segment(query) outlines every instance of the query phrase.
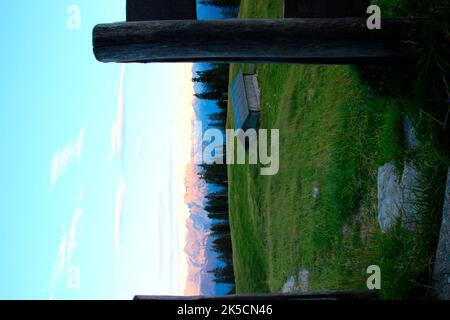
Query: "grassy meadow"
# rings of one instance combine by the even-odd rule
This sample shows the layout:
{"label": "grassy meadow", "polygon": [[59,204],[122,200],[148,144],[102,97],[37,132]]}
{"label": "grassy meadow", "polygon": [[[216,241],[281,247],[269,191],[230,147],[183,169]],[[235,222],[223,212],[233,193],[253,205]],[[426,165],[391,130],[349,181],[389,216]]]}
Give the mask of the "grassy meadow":
{"label": "grassy meadow", "polygon": [[[442,113],[438,102],[416,98],[414,86],[402,92],[386,92],[384,80],[390,87],[388,75],[376,69],[364,69],[354,66],[261,64],[256,66],[261,93],[261,128],[280,129],[280,170],[275,176],[261,176],[259,165],[232,165],[228,166],[230,216],[236,289],[238,293],[279,292],[287,278],[304,268],[310,271],[309,290],[366,289],[367,269],[369,265],[379,265],[382,273],[381,298],[429,298],[429,284],[440,221],[446,172],[449,164],[442,125],[437,121]],[[393,160],[400,174],[405,159],[413,160],[421,175],[421,191],[419,199],[421,221],[414,232],[407,232],[399,225],[382,235],[377,220],[377,170],[380,165]],[[283,0],[242,0],[239,18],[282,18]],[[414,153],[406,149],[402,132],[402,119],[407,114],[415,124],[420,142],[420,149]],[[401,1],[376,1],[388,14],[394,14],[404,7]],[[247,70],[249,65],[233,64],[230,73],[231,82],[240,69]],[[229,104],[227,128],[233,128],[233,112]],[[318,198],[312,198],[312,188],[319,188]],[[415,78],[401,79],[396,82],[414,83]]]}

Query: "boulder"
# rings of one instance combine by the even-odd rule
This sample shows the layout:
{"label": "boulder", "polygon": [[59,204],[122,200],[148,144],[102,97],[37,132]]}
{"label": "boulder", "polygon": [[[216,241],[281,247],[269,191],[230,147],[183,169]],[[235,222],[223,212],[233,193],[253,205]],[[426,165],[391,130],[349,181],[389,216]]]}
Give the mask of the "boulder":
{"label": "boulder", "polygon": [[402,222],[404,227],[410,231],[414,230],[414,229],[419,218],[418,215],[418,208],[416,202],[419,184],[419,175],[416,168],[410,163],[406,162],[404,166],[400,187],[402,191]]}
{"label": "boulder", "polygon": [[301,268],[298,274],[299,275],[294,275],[290,276],[284,284],[282,288],[282,293],[308,292],[309,288],[309,280],[310,274],[308,270],[304,268]]}
{"label": "boulder", "polygon": [[406,145],[408,149],[412,150],[416,150],[419,146],[419,142],[416,133],[416,131],[410,119],[406,116],[403,119],[403,129],[405,140]]}
{"label": "boulder", "polygon": [[395,165],[390,161],[378,169],[378,179],[377,183],[378,199],[378,220],[381,230],[383,233],[390,229],[396,222],[400,215],[402,196],[402,192],[400,186],[400,180],[395,171]]}

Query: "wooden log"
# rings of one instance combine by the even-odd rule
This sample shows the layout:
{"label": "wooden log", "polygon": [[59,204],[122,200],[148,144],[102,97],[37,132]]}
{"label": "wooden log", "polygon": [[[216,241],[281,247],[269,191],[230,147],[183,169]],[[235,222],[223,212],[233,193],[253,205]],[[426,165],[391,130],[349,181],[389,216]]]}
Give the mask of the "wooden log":
{"label": "wooden log", "polygon": [[133,300],[143,300],[158,301],[162,300],[169,301],[177,300],[192,301],[207,301],[228,300],[253,301],[276,300],[370,300],[378,298],[378,293],[375,291],[370,291],[331,291],[311,292],[287,294],[238,294],[222,296],[152,296],[136,295]]}
{"label": "wooden log", "polygon": [[365,62],[405,61],[409,56],[409,47],[405,40],[409,40],[411,33],[417,26],[415,20],[407,19],[383,19],[381,30],[368,30],[365,18],[336,18],[330,19],[312,18],[310,19],[292,19],[274,20],[262,19],[188,20],[129,22],[96,25],[93,32],[94,55],[100,62],[192,62],[207,61],[211,62],[300,63],[324,63],[343,64]]}

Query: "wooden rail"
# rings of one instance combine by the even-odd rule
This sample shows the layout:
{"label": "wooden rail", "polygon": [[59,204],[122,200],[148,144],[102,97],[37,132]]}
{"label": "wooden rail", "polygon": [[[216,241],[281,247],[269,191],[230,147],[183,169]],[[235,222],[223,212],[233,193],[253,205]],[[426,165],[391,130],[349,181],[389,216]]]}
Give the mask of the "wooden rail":
{"label": "wooden rail", "polygon": [[410,38],[417,26],[417,20],[403,18],[382,20],[382,28],[378,30],[368,30],[365,18],[302,18],[300,19],[239,19],[217,20],[183,20],[128,22],[96,25],[93,32],[93,44],[95,57],[102,62],[116,62],[120,63],[139,62],[189,62],[212,61],[216,62],[293,63],[319,63],[344,64],[366,62],[390,62],[394,61],[405,62],[412,58],[410,50]]}
{"label": "wooden rail", "polygon": [[351,300],[369,300],[376,299],[378,296],[377,292],[373,291],[323,291],[321,292],[313,292],[289,294],[262,294],[242,295],[210,296],[154,296],[136,295],[133,300],[143,300],[158,301],[162,300],[167,301],[179,300],[190,301],[206,301],[229,300],[253,301],[276,300]]}

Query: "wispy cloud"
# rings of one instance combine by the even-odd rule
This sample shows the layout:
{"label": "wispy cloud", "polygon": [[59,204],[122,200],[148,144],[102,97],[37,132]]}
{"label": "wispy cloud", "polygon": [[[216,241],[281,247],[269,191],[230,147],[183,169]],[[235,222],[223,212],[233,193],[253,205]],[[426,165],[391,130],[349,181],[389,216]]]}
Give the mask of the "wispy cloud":
{"label": "wispy cloud", "polygon": [[81,188],[74,212],[72,216],[71,223],[69,230],[65,232],[61,238],[56,260],[53,269],[50,280],[48,285],[49,291],[49,299],[53,299],[54,297],[58,282],[58,281],[61,276],[72,264],[73,255],[75,251],[77,244],[77,229],[80,218],[84,212],[80,207],[82,201],[84,197],[84,188]]}
{"label": "wispy cloud", "polygon": [[123,178],[122,178],[120,182],[116,192],[115,211],[114,235],[114,247],[116,251],[117,254],[120,254],[120,241],[121,219],[124,204],[125,186],[125,182]]}
{"label": "wispy cloud", "polygon": [[73,253],[74,252],[76,248],[77,230],[78,223],[83,211],[79,206],[82,201],[84,197],[84,189],[81,189],[80,194],[80,195],[77,202],[77,206],[72,217],[72,220],[70,228],[68,233],[67,254],[69,264],[70,264],[72,259]]}
{"label": "wispy cloud", "polygon": [[140,161],[142,157],[144,134],[144,129],[143,125],[138,123],[137,128],[138,126],[139,130],[138,136],[136,140],[136,159]]}
{"label": "wispy cloud", "polygon": [[75,141],[67,144],[66,146],[59,150],[55,152],[53,156],[51,161],[50,184],[49,191],[53,190],[56,183],[60,176],[63,175],[69,164],[75,159],[78,161],[80,160],[83,146],[84,136],[84,129],[80,129],[79,133]]}
{"label": "wispy cloud", "polygon": [[122,157],[123,150],[124,136],[124,89],[125,71],[126,69],[124,64],[121,68],[120,82],[118,96],[117,113],[115,122],[112,123],[111,130],[111,154],[107,157],[112,158],[117,151],[119,157]]}

